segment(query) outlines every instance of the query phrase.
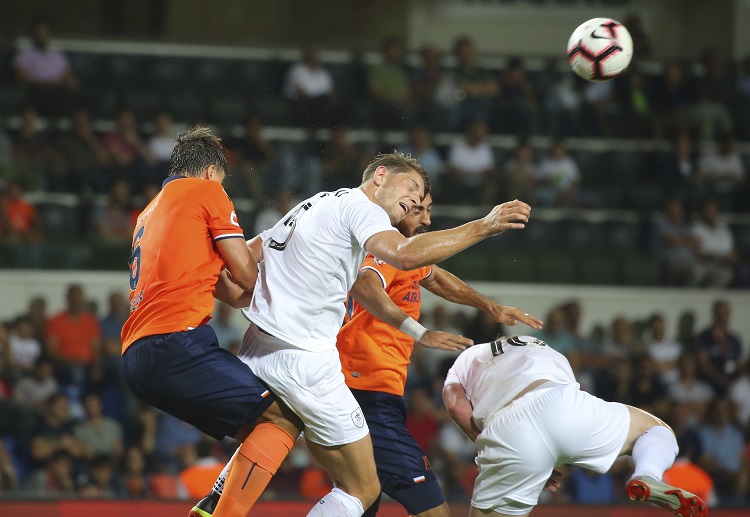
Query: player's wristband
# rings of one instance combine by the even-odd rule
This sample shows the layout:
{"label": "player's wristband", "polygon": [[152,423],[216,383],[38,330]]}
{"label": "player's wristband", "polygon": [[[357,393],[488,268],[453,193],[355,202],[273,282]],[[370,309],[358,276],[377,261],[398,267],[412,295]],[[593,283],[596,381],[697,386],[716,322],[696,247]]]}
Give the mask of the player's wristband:
{"label": "player's wristband", "polygon": [[419,341],[427,331],[428,329],[423,326],[411,317],[409,316],[400,324],[399,330],[412,337],[415,341]]}

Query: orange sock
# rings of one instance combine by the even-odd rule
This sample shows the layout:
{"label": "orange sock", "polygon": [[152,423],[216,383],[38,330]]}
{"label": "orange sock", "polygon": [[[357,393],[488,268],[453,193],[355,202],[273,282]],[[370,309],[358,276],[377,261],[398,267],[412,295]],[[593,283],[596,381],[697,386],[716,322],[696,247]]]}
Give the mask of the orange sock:
{"label": "orange sock", "polygon": [[241,444],[227,477],[223,491],[212,517],[245,517],[264,490],[295,443],[296,439],[273,423],[265,422],[257,425],[248,437]]}

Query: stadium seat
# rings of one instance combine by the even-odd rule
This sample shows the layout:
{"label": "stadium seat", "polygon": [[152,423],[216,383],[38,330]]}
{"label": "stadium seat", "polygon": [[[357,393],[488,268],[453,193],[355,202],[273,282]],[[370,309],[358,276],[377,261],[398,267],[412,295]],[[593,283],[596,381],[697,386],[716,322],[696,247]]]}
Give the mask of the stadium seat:
{"label": "stadium seat", "polygon": [[605,221],[601,226],[604,242],[606,249],[616,251],[623,251],[625,252],[634,250],[638,248],[640,237],[640,224],[636,222],[620,221]]}
{"label": "stadium seat", "polygon": [[471,249],[453,256],[445,261],[441,265],[447,270],[465,280],[474,280],[489,281],[492,277],[493,273],[492,254],[476,250]]}
{"label": "stadium seat", "polygon": [[534,253],[515,250],[501,250],[497,252],[489,254],[489,258],[492,269],[492,280],[503,282],[532,282],[536,280],[535,271]]}
{"label": "stadium seat", "polygon": [[535,254],[536,268],[536,273],[535,277],[538,282],[558,284],[572,284],[576,282],[577,276],[577,255],[569,253],[559,252],[554,250],[547,254]]}
{"label": "stadium seat", "polygon": [[281,95],[284,68],[279,61],[267,61],[241,60],[235,61],[229,66],[231,66],[236,88],[233,92],[238,93],[263,96],[268,95]]}
{"label": "stadium seat", "polygon": [[22,106],[25,95],[22,89],[15,85],[8,85],[6,86],[0,86],[0,116],[6,117],[17,114]]}
{"label": "stadium seat", "polygon": [[121,54],[110,55],[105,58],[106,81],[109,86],[118,90],[122,90],[136,88],[150,88],[150,84],[152,59],[146,56]]}
{"label": "stadium seat", "polygon": [[285,98],[279,97],[269,97],[258,98],[252,102],[248,112],[259,117],[260,117],[264,125],[271,126],[284,126],[289,124],[289,107],[288,102]]}
{"label": "stadium seat", "polygon": [[644,157],[643,153],[635,151],[613,151],[604,155],[602,163],[603,173],[609,176],[610,180],[620,185],[626,186],[631,184],[635,179],[639,177],[644,163]]}
{"label": "stadium seat", "polygon": [[206,115],[206,107],[204,99],[193,91],[181,91],[166,96],[164,102],[164,107],[171,115],[174,121],[183,123],[190,124],[200,119],[205,119]]}
{"label": "stadium seat", "polygon": [[577,219],[567,219],[558,223],[561,236],[560,244],[564,249],[585,251],[600,249],[602,246],[602,229],[600,224]]}
{"label": "stadium seat", "polygon": [[211,98],[211,120],[218,125],[227,126],[237,124],[243,124],[248,114],[247,106],[244,98],[237,96],[226,96],[218,97]]}
{"label": "stadium seat", "polygon": [[[236,79],[231,72],[231,61],[225,59],[207,58],[200,58],[195,60],[191,65],[191,85],[195,87],[200,93],[210,93],[219,92],[223,93],[230,92],[238,86],[235,85]],[[241,89],[237,93],[243,93]]]}
{"label": "stadium seat", "polygon": [[127,91],[122,93],[121,106],[132,110],[141,122],[152,119],[155,114],[163,107],[161,96],[158,92],[150,90],[141,90],[137,91]]}
{"label": "stadium seat", "polygon": [[82,237],[80,229],[79,211],[77,207],[65,205],[60,203],[45,202],[35,204],[36,210],[40,221],[45,240],[58,241],[65,242],[72,238],[78,238]]}
{"label": "stadium seat", "polygon": [[119,94],[112,90],[100,91],[95,95],[87,96],[80,104],[88,110],[93,119],[111,119],[115,117],[120,104]]}
{"label": "stadium seat", "polygon": [[735,241],[735,246],[738,251],[745,255],[750,256],[750,224],[732,224],[731,228]]}
{"label": "stadium seat", "polygon": [[626,198],[626,208],[642,212],[658,210],[663,207],[665,195],[664,189],[656,185],[636,184],[627,189]]}
{"label": "stadium seat", "polygon": [[84,85],[86,89],[97,88],[103,86],[105,77],[104,76],[102,57],[100,54],[76,52],[68,53],[68,59],[72,70],[81,85]]}
{"label": "stadium seat", "polygon": [[583,284],[606,285],[617,285],[619,282],[619,265],[616,255],[603,253],[587,253],[579,256],[578,281]]}
{"label": "stadium seat", "polygon": [[537,249],[548,249],[557,246],[560,242],[560,223],[555,221],[549,221],[538,219],[531,219],[524,229],[520,232],[520,245],[528,248]]}
{"label": "stadium seat", "polygon": [[621,269],[621,280],[624,285],[647,286],[655,286],[660,284],[660,268],[658,260],[655,256],[639,254],[620,255]]}
{"label": "stadium seat", "polygon": [[151,75],[149,83],[154,90],[165,92],[171,92],[177,89],[183,89],[193,81],[192,68],[189,66],[191,61],[185,58],[169,57],[158,57],[153,60],[151,68]]}

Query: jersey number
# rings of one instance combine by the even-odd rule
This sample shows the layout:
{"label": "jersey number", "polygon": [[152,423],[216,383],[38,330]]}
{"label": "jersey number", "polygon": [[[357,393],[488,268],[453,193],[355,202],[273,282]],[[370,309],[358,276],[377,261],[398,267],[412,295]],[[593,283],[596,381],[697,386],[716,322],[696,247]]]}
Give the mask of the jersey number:
{"label": "jersey number", "polygon": [[138,285],[141,267],[141,250],[140,241],[145,231],[145,224],[138,231],[135,235],[133,240],[131,256],[128,262],[131,271],[130,280],[130,288],[133,292]]}

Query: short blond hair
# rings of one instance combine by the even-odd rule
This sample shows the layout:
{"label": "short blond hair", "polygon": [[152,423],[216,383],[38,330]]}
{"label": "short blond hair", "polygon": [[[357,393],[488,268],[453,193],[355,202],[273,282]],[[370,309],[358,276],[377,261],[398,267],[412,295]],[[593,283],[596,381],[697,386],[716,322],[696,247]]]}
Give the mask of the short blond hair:
{"label": "short blond hair", "polygon": [[424,183],[424,196],[431,193],[431,186],[428,174],[418,161],[417,159],[395,150],[393,153],[379,154],[368,164],[363,173],[362,179],[362,183],[364,183],[372,178],[376,169],[382,165],[391,173],[405,173],[413,170],[420,174]]}

